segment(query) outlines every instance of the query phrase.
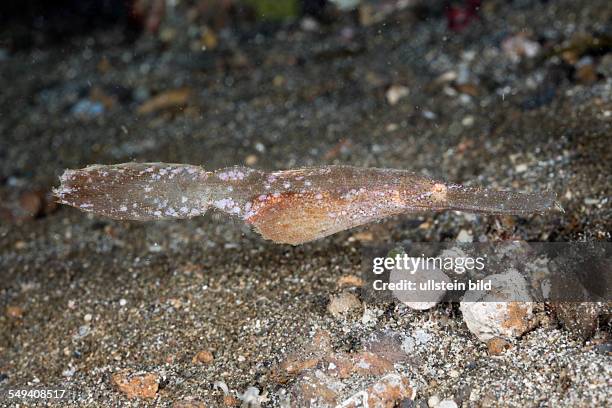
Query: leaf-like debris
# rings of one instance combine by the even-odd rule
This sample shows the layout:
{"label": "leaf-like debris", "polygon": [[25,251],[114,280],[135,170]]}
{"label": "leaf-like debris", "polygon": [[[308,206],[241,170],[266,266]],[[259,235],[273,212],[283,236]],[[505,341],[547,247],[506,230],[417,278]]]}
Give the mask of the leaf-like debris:
{"label": "leaf-like debris", "polygon": [[151,220],[175,218],[189,218],[203,214],[211,207],[240,218],[252,226],[265,238],[278,243],[300,244],[393,215],[427,211],[456,210],[497,214],[527,215],[561,209],[552,193],[522,193],[507,191],[496,191],[441,182],[408,171],[400,170],[343,166],[327,166],[272,172],[268,173],[244,167],[232,167],[210,172],[194,165],[155,163],[127,163],[115,165],[94,165],[78,170],[66,170],[61,177],[61,184],[54,192],[59,202],[90,212],[124,220]]}

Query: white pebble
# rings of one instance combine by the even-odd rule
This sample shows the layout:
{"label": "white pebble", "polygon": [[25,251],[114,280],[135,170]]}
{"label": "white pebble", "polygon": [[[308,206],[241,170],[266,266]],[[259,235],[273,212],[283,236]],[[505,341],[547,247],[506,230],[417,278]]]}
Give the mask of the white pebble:
{"label": "white pebble", "polygon": [[67,377],[71,377],[75,374],[76,370],[76,369],[72,367],[67,369],[62,372],[62,376]]}
{"label": "white pebble", "polygon": [[515,170],[518,173],[522,173],[528,170],[528,168],[527,164],[523,164],[525,163],[516,165]]}
{"label": "white pebble", "polygon": [[465,127],[470,127],[474,124],[475,120],[473,116],[469,115],[467,116],[465,116],[462,120],[462,125]]}
{"label": "white pebble", "polygon": [[392,85],[386,93],[386,98],[389,104],[392,105],[398,104],[399,100],[409,95],[409,89],[406,87],[398,85]]}
{"label": "white pebble", "polygon": [[456,239],[459,242],[468,243],[473,242],[473,234],[468,231],[464,229],[462,229],[459,233]]}
{"label": "white pebble", "polygon": [[440,398],[436,395],[434,395],[430,397],[429,398],[427,402],[427,403],[430,408],[436,408],[438,407],[440,403]]}
{"label": "white pebble", "polygon": [[455,401],[451,400],[443,400],[442,403],[441,401],[437,407],[438,408],[458,408],[458,406]]}

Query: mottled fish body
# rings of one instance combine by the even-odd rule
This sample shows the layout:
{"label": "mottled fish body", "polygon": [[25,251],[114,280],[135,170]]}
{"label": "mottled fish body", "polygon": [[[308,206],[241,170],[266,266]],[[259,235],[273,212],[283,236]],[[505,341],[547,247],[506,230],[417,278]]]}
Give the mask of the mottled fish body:
{"label": "mottled fish body", "polygon": [[151,220],[196,217],[213,208],[239,218],[250,224],[265,238],[279,243],[300,244],[394,215],[430,211],[455,210],[496,214],[526,215],[561,209],[552,193],[523,193],[491,190],[441,182],[404,170],[353,167],[349,166],[327,166],[272,172],[265,172],[244,167],[231,167],[209,172],[198,166],[179,164],[151,163],[127,163],[114,165],[95,165],[77,170],[67,170],[61,177],[61,185],[54,192],[60,202],[90,212],[121,220]]}

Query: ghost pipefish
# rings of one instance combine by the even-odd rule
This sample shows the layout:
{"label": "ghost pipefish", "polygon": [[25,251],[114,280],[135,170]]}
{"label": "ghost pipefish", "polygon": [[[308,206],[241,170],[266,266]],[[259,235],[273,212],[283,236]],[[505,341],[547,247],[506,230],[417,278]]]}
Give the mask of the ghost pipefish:
{"label": "ghost pipefish", "polygon": [[92,165],[82,169],[65,171],[61,178],[61,185],[53,191],[59,202],[90,212],[121,220],[153,220],[196,217],[213,208],[242,219],[264,237],[277,243],[300,244],[331,235],[337,232],[399,214],[429,211],[454,210],[495,214],[524,215],[562,209],[551,192],[529,193],[498,191],[441,182],[404,170],[339,166],[328,166],[268,172],[238,166],[211,171],[192,165],[156,163],[126,163],[114,165]]}

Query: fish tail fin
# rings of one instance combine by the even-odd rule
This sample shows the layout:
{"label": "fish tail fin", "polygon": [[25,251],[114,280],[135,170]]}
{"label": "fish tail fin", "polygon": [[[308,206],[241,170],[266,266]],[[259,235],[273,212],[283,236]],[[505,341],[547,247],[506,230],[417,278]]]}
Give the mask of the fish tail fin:
{"label": "fish tail fin", "polygon": [[537,193],[525,193],[510,191],[500,191],[471,187],[453,185],[446,186],[444,204],[444,209],[497,214],[518,215],[541,214],[552,211],[557,211],[564,212],[554,193],[546,191]]}
{"label": "fish tail fin", "polygon": [[205,213],[208,207],[207,198],[201,194],[201,184],[210,174],[198,166],[156,163],[126,163],[117,165],[93,165],[79,170],[66,170],[60,178],[61,185],[53,191],[58,202],[76,207],[82,210],[116,219],[131,220],[150,220],[170,218],[188,218]]}

